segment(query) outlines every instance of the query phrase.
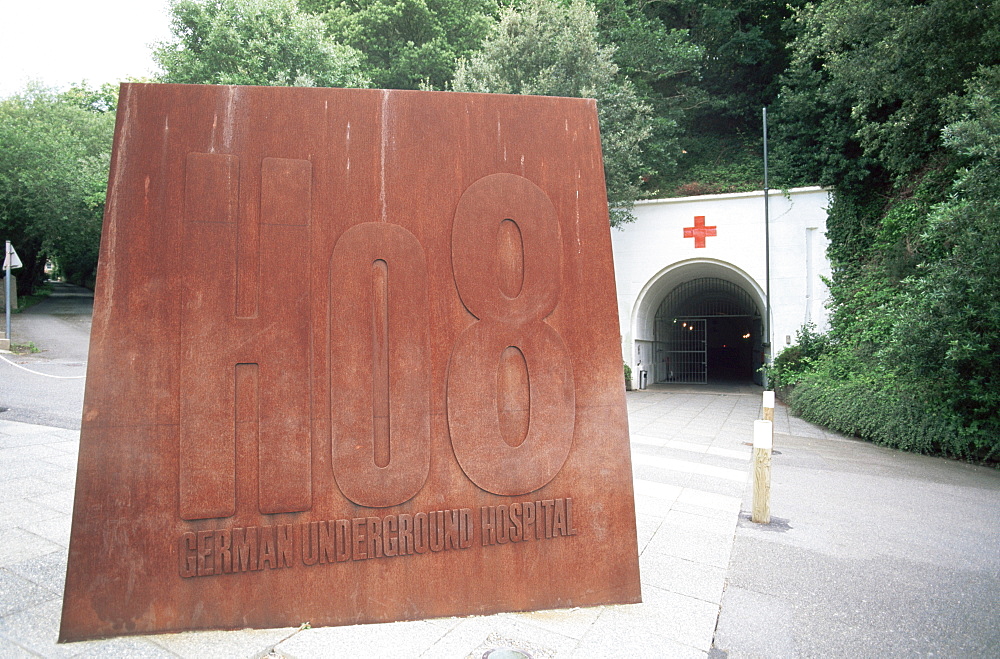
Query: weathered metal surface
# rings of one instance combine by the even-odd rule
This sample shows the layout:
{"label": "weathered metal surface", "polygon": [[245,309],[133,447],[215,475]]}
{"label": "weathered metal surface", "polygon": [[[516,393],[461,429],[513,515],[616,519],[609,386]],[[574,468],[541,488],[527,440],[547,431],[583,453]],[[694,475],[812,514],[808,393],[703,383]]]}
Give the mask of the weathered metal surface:
{"label": "weathered metal surface", "polygon": [[640,601],[631,473],[611,251],[595,103],[588,100],[399,91],[154,85],[122,86],[95,307],[61,640],[192,629],[345,624]]}

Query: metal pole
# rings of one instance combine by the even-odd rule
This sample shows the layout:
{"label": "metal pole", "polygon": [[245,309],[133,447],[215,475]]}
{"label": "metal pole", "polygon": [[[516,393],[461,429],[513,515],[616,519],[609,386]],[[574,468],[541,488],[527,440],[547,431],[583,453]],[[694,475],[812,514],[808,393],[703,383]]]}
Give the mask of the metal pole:
{"label": "metal pole", "polygon": [[[771,333],[770,276],[769,203],[768,156],[768,133],[767,110],[765,106],[762,110],[763,126],[763,151],[764,173],[764,217],[765,239],[765,331],[764,335],[766,350],[765,365],[769,365],[771,361],[771,352],[772,348]],[[768,383],[765,374],[764,383],[766,388]]]}
{"label": "metal pole", "polygon": [[11,281],[11,245],[10,241],[5,241],[5,256],[4,260],[5,266],[5,299],[6,321],[6,332],[5,336],[10,342],[11,338],[11,291],[10,287]]}

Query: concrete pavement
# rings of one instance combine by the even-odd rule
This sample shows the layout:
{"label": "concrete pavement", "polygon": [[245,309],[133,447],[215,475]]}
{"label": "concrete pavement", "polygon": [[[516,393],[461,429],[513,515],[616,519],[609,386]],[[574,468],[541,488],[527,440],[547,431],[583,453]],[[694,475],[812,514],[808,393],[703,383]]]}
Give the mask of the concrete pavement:
{"label": "concrete pavement", "polygon": [[68,539],[77,432],[0,420],[0,651],[4,656],[225,657],[481,657],[487,649],[515,646],[539,657],[719,657],[998,656],[1000,652],[1000,580],[1000,475],[996,470],[901,453],[839,437],[807,425],[777,408],[771,526],[753,525],[740,510],[749,510],[748,481],[750,426],[760,412],[758,393],[654,390],[629,394],[644,604],[335,628],[193,632],[58,645],[56,639]]}

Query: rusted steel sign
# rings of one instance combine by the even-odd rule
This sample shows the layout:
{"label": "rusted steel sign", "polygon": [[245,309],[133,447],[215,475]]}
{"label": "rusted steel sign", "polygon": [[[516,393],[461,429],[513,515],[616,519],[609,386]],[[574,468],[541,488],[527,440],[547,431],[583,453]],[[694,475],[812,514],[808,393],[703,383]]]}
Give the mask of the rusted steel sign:
{"label": "rusted steel sign", "polygon": [[398,91],[127,84],[122,88],[98,278],[61,639],[176,630],[346,624],[640,601],[630,462],[609,229],[595,103],[590,100]]}

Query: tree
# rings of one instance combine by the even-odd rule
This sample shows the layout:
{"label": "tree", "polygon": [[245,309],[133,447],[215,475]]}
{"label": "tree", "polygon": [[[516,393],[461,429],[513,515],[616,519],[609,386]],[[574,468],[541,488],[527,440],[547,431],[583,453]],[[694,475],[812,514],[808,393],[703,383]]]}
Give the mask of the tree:
{"label": "tree", "polygon": [[496,0],[341,0],[334,2],[324,0],[299,3],[321,15],[331,37],[362,52],[364,70],[376,87],[393,89],[444,88],[453,76],[457,61],[476,50],[494,22],[498,9]]}
{"label": "tree", "polygon": [[95,88],[91,88],[86,81],[82,81],[61,94],[63,100],[75,104],[82,109],[92,112],[104,113],[104,112],[116,112],[119,93],[119,84],[113,83],[105,83]]}
{"label": "tree", "polygon": [[[114,123],[114,114],[80,108],[78,96],[62,94],[31,85],[26,91],[0,102],[0,231],[15,244],[25,266],[18,282],[19,292],[27,294],[42,281],[45,259],[53,260],[67,279],[82,284],[92,283],[96,269]],[[96,93],[83,86],[77,86],[77,92]]]}
{"label": "tree", "polygon": [[685,111],[680,125],[684,155],[680,158],[677,172],[656,183],[664,193],[679,195],[745,191],[759,188],[763,185],[761,108],[772,104],[780,88],[779,79],[788,62],[787,45],[793,38],[781,28],[793,9],[807,0],[664,0],[656,2],[635,2],[647,17],[674,33],[682,29],[700,54],[696,79],[683,85],[681,101]]}
{"label": "tree", "polygon": [[478,52],[459,63],[453,83],[454,91],[519,94],[536,94],[572,97],[592,97],[597,99],[612,226],[632,220],[631,207],[640,194],[641,176],[648,171],[642,157],[642,146],[650,135],[651,107],[637,97],[633,83],[619,73],[613,59],[615,47],[601,45],[598,39],[596,11],[586,0],[571,0],[568,4],[539,0],[529,0],[518,8],[505,10]]}
{"label": "tree", "polygon": [[691,42],[688,29],[670,29],[657,18],[647,16],[642,10],[643,5],[625,0],[596,0],[599,39],[602,45],[614,48],[613,60],[623,75],[633,82],[638,96],[652,107],[650,119],[651,135],[644,146],[645,159],[655,176],[647,176],[645,188],[654,189],[664,178],[673,175],[680,151],[679,141],[687,112],[704,101],[704,94],[697,85],[702,64],[703,49]]}
{"label": "tree", "polygon": [[980,65],[996,63],[1000,57],[995,44],[1000,43],[1000,2],[968,2],[964,0],[831,0],[803,6],[788,24],[795,35],[789,65],[775,112],[776,146],[783,143],[789,147],[774,154],[780,159],[787,158],[796,179],[840,186],[844,180],[859,181],[878,168],[895,181],[917,172],[940,146],[940,132],[944,123],[942,104],[950,94],[958,93]]}
{"label": "tree", "polygon": [[173,40],[158,44],[153,51],[154,59],[163,69],[162,82],[184,83],[366,87],[370,82],[362,71],[360,53],[327,37],[321,19],[300,11],[293,0],[171,0]]}
{"label": "tree", "polygon": [[693,41],[704,48],[702,89],[706,92],[707,100],[694,120],[699,123],[708,121],[731,130],[758,130],[761,108],[772,103],[780,90],[780,76],[788,65],[787,45],[793,38],[782,28],[795,8],[806,4],[806,0],[701,0],[697,2],[679,2],[675,4],[684,7],[684,17],[680,22],[690,30]]}

